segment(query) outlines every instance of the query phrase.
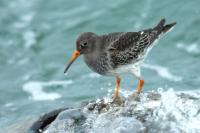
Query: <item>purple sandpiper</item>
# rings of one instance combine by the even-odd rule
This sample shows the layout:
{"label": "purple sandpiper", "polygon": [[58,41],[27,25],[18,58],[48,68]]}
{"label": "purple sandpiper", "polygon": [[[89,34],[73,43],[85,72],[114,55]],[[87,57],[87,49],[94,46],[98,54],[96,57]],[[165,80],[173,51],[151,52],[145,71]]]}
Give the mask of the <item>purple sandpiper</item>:
{"label": "purple sandpiper", "polygon": [[165,24],[165,19],[162,19],[158,24],[158,25],[153,28],[148,29],[136,32],[116,32],[103,35],[98,35],[94,33],[90,32],[85,32],[81,34],[78,38],[76,42],[76,49],[71,58],[70,62],[66,68],[64,72],[65,74],[69,68],[76,58],[83,54],[85,63],[94,71],[99,74],[103,75],[107,75],[116,76],[117,82],[116,90],[115,91],[114,98],[119,98],[119,93],[120,85],[121,81],[120,74],[125,73],[130,73],[137,77],[140,81],[137,90],[137,94],[141,93],[144,84],[144,80],[140,73],[140,68],[144,60],[151,49],[154,45],[156,40],[161,36],[173,28],[176,23]]}

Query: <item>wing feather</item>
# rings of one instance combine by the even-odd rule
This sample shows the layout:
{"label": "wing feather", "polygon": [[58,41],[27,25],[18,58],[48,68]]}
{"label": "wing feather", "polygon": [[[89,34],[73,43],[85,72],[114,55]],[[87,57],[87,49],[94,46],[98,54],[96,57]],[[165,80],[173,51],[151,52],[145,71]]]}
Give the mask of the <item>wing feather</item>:
{"label": "wing feather", "polygon": [[128,32],[121,34],[121,36],[117,39],[111,43],[108,49],[110,51],[110,55],[111,61],[112,61],[114,65],[113,66],[125,65],[128,64],[133,63],[139,60],[139,58],[138,58],[143,51],[149,46],[146,45],[150,45],[150,39],[149,32]]}
{"label": "wing feather", "polygon": [[140,34],[137,32],[125,32],[121,34],[116,40],[112,42],[108,48],[109,50],[114,51],[112,50],[121,51],[125,51],[125,50],[135,46],[138,41],[140,37]]}

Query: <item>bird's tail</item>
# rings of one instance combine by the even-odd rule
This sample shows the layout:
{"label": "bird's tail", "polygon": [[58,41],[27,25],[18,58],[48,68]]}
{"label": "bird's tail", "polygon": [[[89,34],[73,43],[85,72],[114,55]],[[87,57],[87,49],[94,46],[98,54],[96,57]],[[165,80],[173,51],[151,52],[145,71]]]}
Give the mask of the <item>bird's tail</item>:
{"label": "bird's tail", "polygon": [[159,34],[164,33],[164,34],[171,30],[176,24],[176,22],[170,24],[166,24],[165,26],[165,21],[166,21],[164,18],[162,19],[161,20],[158,24],[154,29],[157,31],[158,31]]}

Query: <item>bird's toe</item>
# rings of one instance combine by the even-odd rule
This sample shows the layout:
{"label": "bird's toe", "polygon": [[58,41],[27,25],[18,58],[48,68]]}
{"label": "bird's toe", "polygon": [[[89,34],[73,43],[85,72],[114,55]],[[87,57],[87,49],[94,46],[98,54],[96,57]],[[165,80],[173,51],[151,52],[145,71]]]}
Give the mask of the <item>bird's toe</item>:
{"label": "bird's toe", "polygon": [[136,92],[137,93],[134,93],[128,97],[128,100],[131,101],[140,101],[140,94]]}
{"label": "bird's toe", "polygon": [[125,99],[124,98],[119,96],[115,96],[114,98],[113,96],[113,100],[112,103],[120,105],[124,103],[125,101]]}

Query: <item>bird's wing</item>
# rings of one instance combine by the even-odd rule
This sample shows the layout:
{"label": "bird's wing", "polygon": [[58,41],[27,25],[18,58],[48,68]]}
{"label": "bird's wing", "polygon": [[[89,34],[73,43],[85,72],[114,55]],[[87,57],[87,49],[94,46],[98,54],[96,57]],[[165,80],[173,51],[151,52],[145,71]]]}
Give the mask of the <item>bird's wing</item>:
{"label": "bird's wing", "polygon": [[138,57],[144,50],[144,49],[148,47],[147,45],[150,45],[150,39],[149,32],[145,32],[141,31],[139,32],[126,32],[120,35],[120,37],[111,43],[110,44],[108,48],[110,54],[111,60],[112,60],[114,64],[119,65],[129,64],[131,62],[135,59],[136,61]]}
{"label": "bird's wing", "polygon": [[116,39],[114,41],[110,43],[109,48],[108,46],[109,51],[125,51],[125,50],[135,46],[137,44],[140,37],[140,34],[137,32],[126,32],[124,33],[123,33]]}
{"label": "bird's wing", "polygon": [[102,41],[103,39],[102,44],[101,46],[105,48],[107,48],[111,45],[110,44],[119,39],[119,37],[123,34],[125,33],[122,32],[112,32],[114,33],[105,34],[101,36],[100,37]]}

